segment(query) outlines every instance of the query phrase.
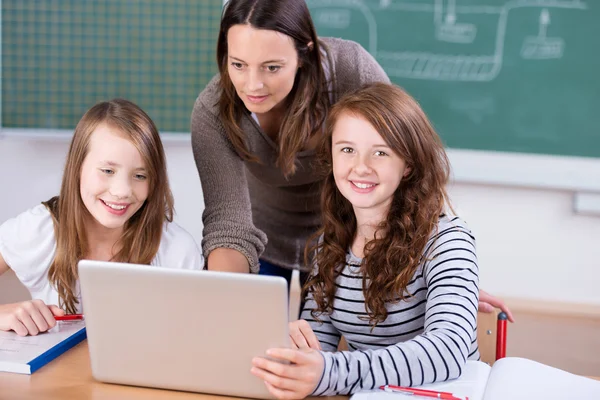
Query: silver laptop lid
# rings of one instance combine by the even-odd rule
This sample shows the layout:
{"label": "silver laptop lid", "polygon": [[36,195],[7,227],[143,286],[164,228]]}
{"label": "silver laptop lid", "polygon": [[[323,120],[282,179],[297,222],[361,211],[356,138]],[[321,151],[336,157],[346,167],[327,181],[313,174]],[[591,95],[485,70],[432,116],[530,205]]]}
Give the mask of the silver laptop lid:
{"label": "silver laptop lid", "polygon": [[83,260],[79,264],[79,274],[93,376],[98,380],[106,382],[255,398],[272,398],[262,381],[250,373],[252,357],[264,355],[269,347],[289,347],[287,283],[283,278],[220,272],[182,270],[148,266]]}

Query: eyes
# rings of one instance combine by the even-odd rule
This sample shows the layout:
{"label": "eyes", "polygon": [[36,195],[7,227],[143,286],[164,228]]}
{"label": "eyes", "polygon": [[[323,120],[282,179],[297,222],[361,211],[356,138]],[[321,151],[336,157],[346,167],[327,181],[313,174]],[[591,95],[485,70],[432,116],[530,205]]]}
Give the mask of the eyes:
{"label": "eyes", "polygon": [[[107,168],[100,168],[100,170],[103,174],[111,176],[110,175],[115,175],[115,171],[113,169]],[[138,173],[133,175],[133,178],[139,181],[145,181],[147,178],[147,176],[143,174]]]}
{"label": "eyes", "polygon": [[[279,71],[282,67],[283,66],[275,65],[268,65],[264,67],[265,70],[271,73],[275,73]],[[245,67],[245,65],[239,62],[232,62],[231,65],[234,69],[242,71]]]}
{"label": "eyes", "polygon": [[[343,153],[350,154],[354,154],[355,152],[355,150],[351,147],[344,147],[339,150]],[[373,153],[374,156],[380,157],[384,156],[388,156],[388,153],[385,152],[381,150],[375,150]]]}

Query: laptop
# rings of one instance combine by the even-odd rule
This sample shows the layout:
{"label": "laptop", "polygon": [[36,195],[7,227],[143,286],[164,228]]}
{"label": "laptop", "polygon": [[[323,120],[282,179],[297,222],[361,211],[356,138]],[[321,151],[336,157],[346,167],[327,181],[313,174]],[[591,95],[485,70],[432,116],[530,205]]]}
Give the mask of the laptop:
{"label": "laptop", "polygon": [[263,381],[250,373],[252,357],[265,355],[266,350],[273,347],[289,347],[288,324],[288,301],[287,284],[284,278],[249,274],[173,269],[143,265],[82,260],[78,265],[83,308],[85,316],[92,373],[96,380],[113,383],[233,396],[267,399],[273,398],[266,388]]}

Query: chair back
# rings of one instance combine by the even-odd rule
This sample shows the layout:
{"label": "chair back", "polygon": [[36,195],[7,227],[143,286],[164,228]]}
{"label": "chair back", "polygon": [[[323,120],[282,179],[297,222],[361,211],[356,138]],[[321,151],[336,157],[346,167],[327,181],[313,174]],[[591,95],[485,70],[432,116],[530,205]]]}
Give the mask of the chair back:
{"label": "chair back", "polygon": [[497,326],[498,314],[499,312],[496,308],[493,312],[489,313],[478,312],[477,319],[477,338],[480,355],[482,361],[492,366],[496,359]]}

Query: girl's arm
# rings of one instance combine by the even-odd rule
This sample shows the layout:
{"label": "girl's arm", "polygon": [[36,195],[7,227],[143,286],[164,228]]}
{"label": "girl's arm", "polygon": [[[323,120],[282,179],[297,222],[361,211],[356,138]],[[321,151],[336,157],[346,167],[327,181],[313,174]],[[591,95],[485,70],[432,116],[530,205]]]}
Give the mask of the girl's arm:
{"label": "girl's arm", "polygon": [[[47,279],[47,266],[53,256],[54,240],[54,229],[52,219],[48,211],[43,205],[39,205],[0,225],[0,276],[11,268],[24,285],[29,289],[31,285],[37,284],[40,280]],[[47,305],[39,299],[0,305],[0,331],[14,331],[21,336],[34,335],[48,330],[56,325],[55,315],[64,315],[64,311],[54,305]]]}
{"label": "girl's arm", "polygon": [[8,265],[3,258],[1,252],[0,255],[0,276],[9,270],[9,266]]}
{"label": "girl's arm", "polygon": [[209,269],[229,271],[258,272],[258,258],[266,246],[266,235],[254,226],[244,163],[235,151],[227,136],[223,126],[215,114],[216,110],[205,102],[214,104],[218,98],[212,81],[196,101],[192,115],[192,147],[202,187],[205,206],[203,214],[203,228],[202,250]]}
{"label": "girl's arm", "polygon": [[332,353],[322,353],[325,361],[322,377],[313,394],[318,395],[349,394],[365,389],[372,389],[387,384],[406,386],[419,385],[456,378],[461,374],[463,366],[470,355],[471,345],[476,339],[476,319],[478,299],[478,272],[477,261],[474,250],[474,239],[463,228],[459,228],[451,235],[446,235],[442,244],[437,244],[423,270],[427,294],[424,332],[410,340],[379,349]]}
{"label": "girl's arm", "polygon": [[[44,332],[52,328],[56,325],[55,315],[64,315],[64,311],[56,306],[47,306],[42,300],[35,300],[16,303],[0,305],[0,331],[15,331],[19,336],[36,335],[41,332]],[[10,268],[0,253],[0,276],[10,269]]]}

